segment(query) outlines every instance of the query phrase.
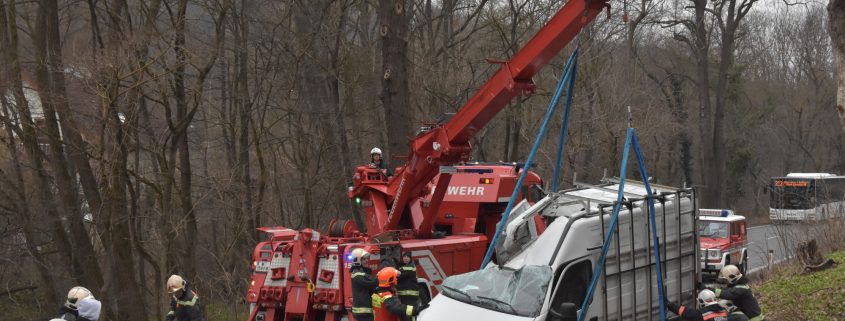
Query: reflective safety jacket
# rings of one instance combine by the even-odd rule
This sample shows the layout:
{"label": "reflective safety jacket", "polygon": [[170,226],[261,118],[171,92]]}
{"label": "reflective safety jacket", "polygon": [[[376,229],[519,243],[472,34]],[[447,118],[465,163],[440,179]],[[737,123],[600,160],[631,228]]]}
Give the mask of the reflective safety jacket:
{"label": "reflective safety jacket", "polygon": [[[419,288],[417,282],[416,265],[412,262],[401,266],[398,268],[401,273],[397,281],[397,293],[405,304],[415,304],[415,302],[419,296]],[[410,297],[408,299],[415,301],[413,302],[409,302],[405,301],[406,297]]]}
{"label": "reflective safety jacket", "polygon": [[764,320],[761,309],[748,284],[749,281],[745,276],[736,281],[736,285],[730,285],[726,288],[722,289],[717,289],[715,293],[721,299],[729,300],[752,321],[760,321]]}
{"label": "reflective safety jacket", "polygon": [[373,321],[372,296],[378,285],[378,280],[372,273],[371,269],[361,266],[353,266],[350,270],[351,274],[352,292],[352,311],[353,315],[357,321]]}
{"label": "reflective safety jacket", "polygon": [[204,320],[199,302],[199,298],[195,292],[193,292],[186,284],[186,286],[181,297],[177,298],[171,297],[171,309],[167,316],[167,320],[172,321],[202,321]]}
{"label": "reflective safety jacket", "polygon": [[402,304],[398,297],[394,296],[390,289],[380,288],[376,291],[378,292],[372,295],[372,299],[373,313],[375,317],[375,321],[398,321],[405,317],[411,317],[415,316],[420,312],[414,306]]}
{"label": "reflective safety jacket", "polygon": [[671,302],[667,305],[667,309],[680,317],[684,321],[729,321],[729,312],[719,305],[715,304],[699,309],[692,308],[685,306],[679,306]]}

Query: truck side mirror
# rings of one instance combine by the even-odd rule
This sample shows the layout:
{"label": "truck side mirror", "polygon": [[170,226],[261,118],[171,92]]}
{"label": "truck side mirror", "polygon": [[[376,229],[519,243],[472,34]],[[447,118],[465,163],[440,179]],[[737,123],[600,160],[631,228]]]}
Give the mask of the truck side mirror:
{"label": "truck side mirror", "polygon": [[549,316],[547,317],[547,321],[577,321],[577,308],[575,304],[570,302],[566,302],[568,303],[563,303],[558,306],[553,306],[549,311]]}

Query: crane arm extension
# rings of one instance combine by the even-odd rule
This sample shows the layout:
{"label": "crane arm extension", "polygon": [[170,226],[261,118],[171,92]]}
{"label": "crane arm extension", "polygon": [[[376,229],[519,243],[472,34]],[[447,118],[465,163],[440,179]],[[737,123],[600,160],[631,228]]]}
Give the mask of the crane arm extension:
{"label": "crane arm extension", "polygon": [[609,8],[608,0],[569,0],[559,11],[509,62],[505,62],[500,69],[457,113],[445,126],[451,142],[459,144],[467,142],[516,96],[525,91],[529,93],[533,92],[534,86],[532,79],[542,68],[568,44],[573,40],[575,36],[605,8]]}
{"label": "crane arm extension", "polygon": [[552,18],[509,62],[501,62],[502,66],[488,82],[443,126],[416,137],[411,143],[411,150],[406,164],[389,184],[388,193],[393,198],[382,230],[392,230],[396,227],[410,199],[419,195],[422,188],[434,178],[440,165],[448,164],[468,160],[471,151],[470,140],[481,129],[517,95],[533,93],[534,86],[532,78],[556,55],[588,24],[595,19],[602,10],[609,7],[608,0],[569,0]]}

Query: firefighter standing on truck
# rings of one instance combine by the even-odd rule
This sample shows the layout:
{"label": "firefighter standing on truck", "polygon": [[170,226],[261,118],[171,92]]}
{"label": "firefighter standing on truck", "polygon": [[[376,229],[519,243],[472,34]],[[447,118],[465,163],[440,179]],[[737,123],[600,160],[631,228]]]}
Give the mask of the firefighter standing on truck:
{"label": "firefighter standing on truck", "polygon": [[[415,264],[412,257],[411,252],[406,252],[402,255],[400,267],[399,266],[400,274],[397,282],[397,294],[399,295],[400,301],[404,304],[416,307],[420,306],[419,291],[419,287],[417,283],[416,265]],[[405,320],[411,320],[411,317],[406,317]]]}
{"label": "firefighter standing on truck", "polygon": [[369,252],[361,248],[356,248],[350,253],[352,264],[350,268],[350,272],[352,287],[352,312],[356,321],[374,321],[372,305],[372,296],[378,285],[378,279],[372,274],[372,270],[363,265],[369,258]]}
{"label": "firefighter standing on truck", "polygon": [[373,312],[375,317],[375,321],[398,321],[402,318],[408,317],[412,318],[416,316],[428,306],[424,305],[419,307],[403,304],[395,294],[395,288],[400,272],[396,269],[391,267],[387,267],[378,272],[378,288],[375,294],[372,295]]}
{"label": "firefighter standing on truck", "polygon": [[717,281],[722,284],[727,284],[725,288],[716,290],[716,293],[719,298],[732,301],[734,305],[748,317],[750,321],[765,321],[765,317],[762,313],[761,309],[748,284],[749,280],[741,274],[739,268],[734,265],[727,265],[720,270]]}
{"label": "firefighter standing on truck", "polygon": [[679,316],[681,320],[688,321],[706,321],[710,320],[715,321],[729,321],[729,312],[719,304],[715,294],[713,291],[706,289],[699,292],[698,299],[700,309],[697,309],[685,306],[680,306],[672,302],[665,301],[667,309]]}
{"label": "firefighter standing on truck", "polygon": [[374,147],[370,152],[371,157],[371,161],[370,166],[382,170],[387,177],[391,177],[394,175],[393,170],[391,170],[389,165],[384,161],[382,152],[380,148]]}
{"label": "firefighter standing on truck", "polygon": [[202,311],[199,302],[199,298],[195,292],[191,290],[189,282],[178,275],[171,275],[167,281],[167,288],[168,292],[171,296],[171,309],[166,317],[166,321],[200,321],[204,320]]}

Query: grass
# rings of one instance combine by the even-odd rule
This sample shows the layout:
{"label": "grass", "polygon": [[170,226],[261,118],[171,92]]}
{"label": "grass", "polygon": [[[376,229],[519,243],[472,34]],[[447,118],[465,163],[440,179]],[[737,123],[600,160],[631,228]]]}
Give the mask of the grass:
{"label": "grass", "polygon": [[798,321],[803,320],[830,320],[834,321],[845,320],[845,251],[839,251],[828,256],[840,264],[834,268],[804,275],[800,274],[800,267],[794,265],[774,272],[769,279],[756,287],[756,293],[768,320]]}

